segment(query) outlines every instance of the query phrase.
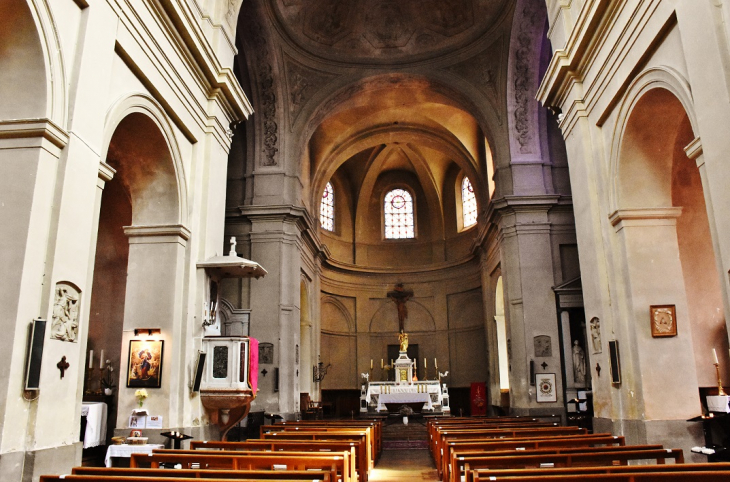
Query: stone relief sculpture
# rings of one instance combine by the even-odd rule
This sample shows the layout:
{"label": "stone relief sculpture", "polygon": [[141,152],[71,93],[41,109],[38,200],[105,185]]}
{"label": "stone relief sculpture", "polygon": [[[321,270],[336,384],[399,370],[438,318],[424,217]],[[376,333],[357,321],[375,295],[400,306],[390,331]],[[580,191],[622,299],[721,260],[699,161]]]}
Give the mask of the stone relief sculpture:
{"label": "stone relief sculpture", "polygon": [[551,357],[552,355],[551,337],[547,335],[539,335],[534,337],[533,341],[534,347],[534,352],[536,357]]}
{"label": "stone relief sculpture", "polygon": [[76,342],[78,335],[78,326],[79,306],[80,292],[74,287],[66,283],[60,282],[56,284],[53,310],[52,314],[51,339],[72,342]]}
{"label": "stone relief sculpture", "polygon": [[576,339],[573,343],[572,355],[573,363],[574,380],[577,386],[585,386],[586,378],[586,365],[585,352]]}
{"label": "stone relief sculpture", "polygon": [[589,321],[590,326],[591,342],[593,349],[594,354],[602,353],[602,347],[600,325],[600,321],[598,317],[594,317]]}

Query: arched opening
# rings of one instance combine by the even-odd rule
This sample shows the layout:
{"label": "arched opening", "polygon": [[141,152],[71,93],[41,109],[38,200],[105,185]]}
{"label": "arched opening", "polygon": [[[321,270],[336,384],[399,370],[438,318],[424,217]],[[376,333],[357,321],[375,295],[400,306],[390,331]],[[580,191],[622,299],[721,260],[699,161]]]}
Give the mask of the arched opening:
{"label": "arched opening", "polygon": [[[135,399],[127,386],[129,341],[137,338],[133,328],[161,328],[161,341],[172,340],[172,327],[181,323],[182,260],[188,231],[178,224],[180,211],[176,173],[169,144],[157,123],[148,115],[133,111],[121,119],[111,136],[105,161],[114,171],[113,177],[104,183],[101,197],[90,314],[88,347],[98,354],[104,351],[104,357],[115,370],[112,410],[108,417],[110,429],[116,421],[119,427],[126,427],[126,415]],[[164,416],[169,416],[167,399],[171,367],[169,351],[160,373],[162,396],[151,397],[149,405],[154,405],[159,398],[159,407],[150,407]],[[86,389],[96,390],[96,377]],[[99,367],[98,359],[93,361],[94,374]]]}
{"label": "arched opening", "polygon": [[[621,139],[616,190],[619,209],[612,219],[618,233],[624,238],[626,258],[630,259],[628,296],[636,323],[646,323],[646,330],[637,329],[640,347],[635,356],[640,358],[651,357],[651,365],[671,367],[671,379],[683,379],[691,397],[698,397],[695,378],[699,387],[716,385],[714,373],[704,368],[712,363],[712,347],[721,355],[721,367],[728,367],[728,341],[722,306],[722,300],[701,180],[695,162],[687,157],[684,148],[695,139],[686,109],[675,94],[666,88],[652,88],[638,96],[629,114]],[[648,418],[663,416],[679,416],[687,411],[680,401],[667,402],[659,385],[670,379],[658,376],[643,380]],[[668,305],[676,307],[676,336],[664,337],[653,328],[650,307]]]}
{"label": "arched opening", "polygon": [[3,87],[2,100],[0,104],[0,119],[46,118],[47,90],[46,74],[43,52],[37,29],[29,8],[28,2],[24,0],[7,0],[0,3],[0,83]]}

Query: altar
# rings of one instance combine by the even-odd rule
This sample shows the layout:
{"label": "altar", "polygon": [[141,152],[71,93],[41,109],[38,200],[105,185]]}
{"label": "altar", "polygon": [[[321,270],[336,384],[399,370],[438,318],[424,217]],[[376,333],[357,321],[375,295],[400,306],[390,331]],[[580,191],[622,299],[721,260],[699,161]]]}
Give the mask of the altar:
{"label": "altar", "polygon": [[408,337],[407,333],[401,332],[399,336],[400,347],[399,358],[387,368],[395,370],[395,381],[369,381],[361,387],[360,412],[387,412],[386,404],[423,404],[421,412],[450,412],[448,390],[445,384],[441,385],[440,380],[414,380],[413,371],[415,364],[407,355]]}

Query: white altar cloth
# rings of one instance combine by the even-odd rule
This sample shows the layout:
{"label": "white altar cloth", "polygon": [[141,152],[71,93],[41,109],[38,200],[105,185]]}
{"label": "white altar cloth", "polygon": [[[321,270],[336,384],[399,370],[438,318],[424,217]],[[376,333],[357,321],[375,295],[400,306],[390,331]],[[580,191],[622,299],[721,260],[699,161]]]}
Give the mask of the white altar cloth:
{"label": "white altar cloth", "polygon": [[108,447],[105,459],[105,463],[106,467],[112,467],[112,457],[123,457],[128,458],[135,453],[145,453],[150,454],[153,450],[165,448],[163,444],[158,444],[132,445],[127,444],[123,444],[119,445],[111,445]]}
{"label": "white altar cloth", "polygon": [[387,403],[416,403],[421,402],[430,404],[430,395],[426,393],[407,392],[393,393],[392,392],[387,394],[381,394],[379,398],[380,405],[384,405]]}
{"label": "white altar cloth", "polygon": [[83,440],[83,448],[95,447],[106,444],[107,414],[107,404],[102,402],[82,402],[81,415],[87,417],[87,422]]}

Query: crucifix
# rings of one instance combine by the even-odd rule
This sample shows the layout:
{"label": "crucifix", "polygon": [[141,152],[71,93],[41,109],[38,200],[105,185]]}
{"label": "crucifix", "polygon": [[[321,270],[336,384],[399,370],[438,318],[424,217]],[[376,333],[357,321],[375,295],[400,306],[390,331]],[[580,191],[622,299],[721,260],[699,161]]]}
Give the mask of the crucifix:
{"label": "crucifix", "polygon": [[69,364],[66,360],[66,356],[62,356],[61,360],[57,365],[57,366],[60,371],[60,378],[62,379],[64,378],[65,370],[69,368]]}
{"label": "crucifix", "polygon": [[413,291],[404,288],[402,283],[398,283],[393,290],[388,292],[387,295],[390,298],[396,303],[399,322],[399,331],[404,331],[404,322],[407,317],[407,310],[406,303],[413,295]]}

